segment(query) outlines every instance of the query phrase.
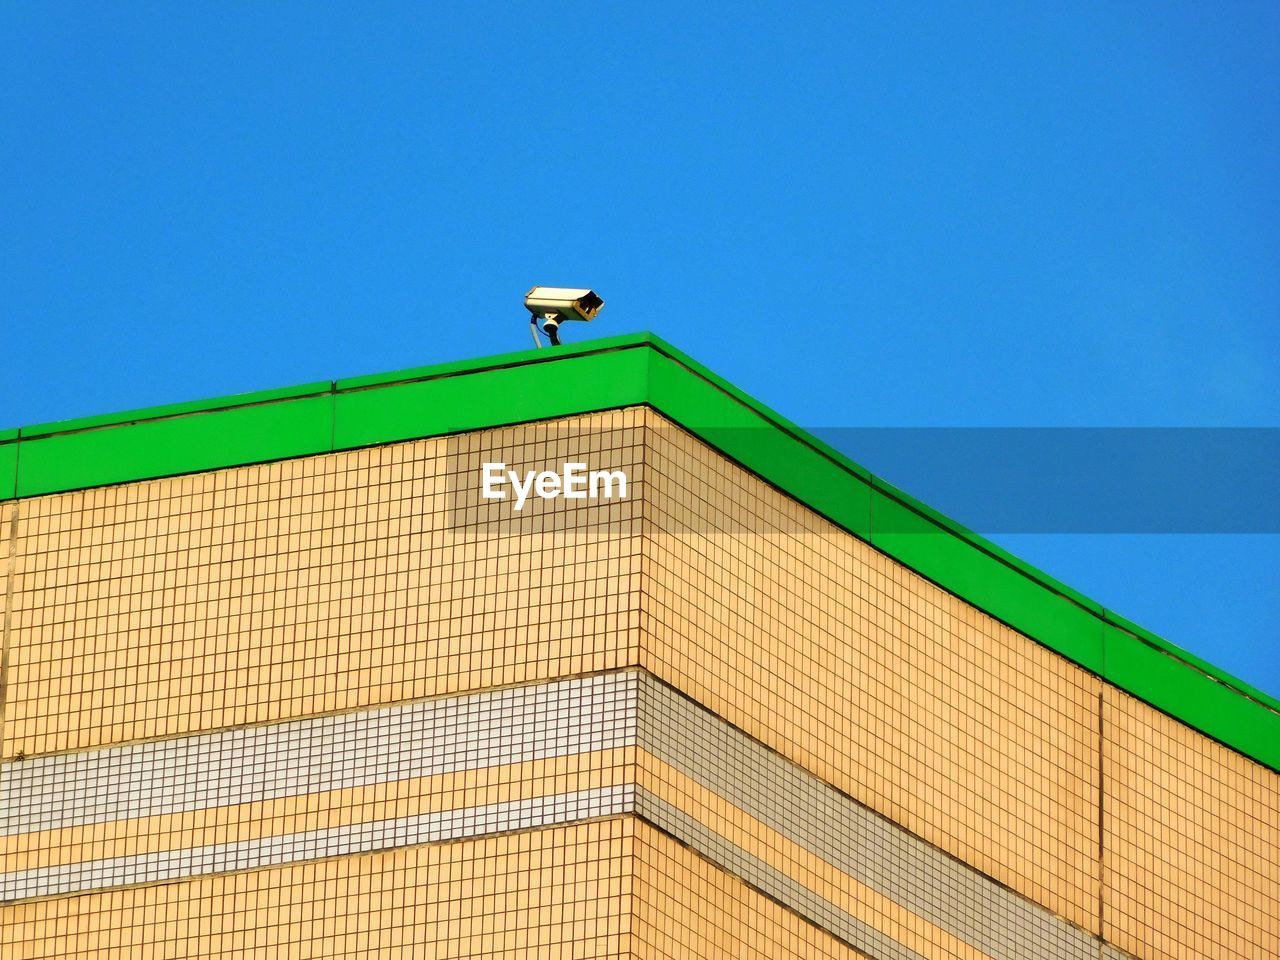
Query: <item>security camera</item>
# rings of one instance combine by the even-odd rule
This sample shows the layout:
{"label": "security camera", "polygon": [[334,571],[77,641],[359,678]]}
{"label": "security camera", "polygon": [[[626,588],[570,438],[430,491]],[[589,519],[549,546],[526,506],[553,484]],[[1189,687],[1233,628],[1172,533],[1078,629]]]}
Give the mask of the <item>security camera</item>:
{"label": "security camera", "polygon": [[[590,289],[562,288],[535,286],[525,295],[525,306],[529,310],[532,335],[536,346],[542,347],[538,334],[543,332],[553,346],[559,345],[558,328],[564,320],[581,321],[590,321],[599,313],[605,301]],[[538,326],[540,319],[543,323],[540,331]]]}

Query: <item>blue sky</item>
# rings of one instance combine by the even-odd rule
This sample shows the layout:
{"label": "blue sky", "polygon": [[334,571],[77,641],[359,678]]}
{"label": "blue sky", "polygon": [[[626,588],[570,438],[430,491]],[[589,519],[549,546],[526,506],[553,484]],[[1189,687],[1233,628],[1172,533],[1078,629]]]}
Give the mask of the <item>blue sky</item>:
{"label": "blue sky", "polygon": [[[307,4],[9,4],[0,9],[0,156],[8,186],[0,197],[0,427],[506,351],[527,344],[519,297],[532,282],[595,286],[609,303],[590,336],[653,329],[799,423],[818,426],[1280,426],[1280,7],[1273,3],[1055,5],[572,5]],[[1275,694],[1280,694],[1280,536],[1021,535],[997,539],[1073,586]],[[925,495],[930,477],[890,476]]]}

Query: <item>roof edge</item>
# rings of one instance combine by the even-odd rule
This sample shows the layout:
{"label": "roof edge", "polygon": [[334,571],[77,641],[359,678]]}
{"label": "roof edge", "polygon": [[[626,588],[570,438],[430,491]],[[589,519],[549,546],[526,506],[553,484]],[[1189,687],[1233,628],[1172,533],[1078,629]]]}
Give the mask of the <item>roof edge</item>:
{"label": "roof edge", "polygon": [[[493,356],[69,420],[0,431],[0,501],[267,461],[647,403],[780,489],[951,592],[1126,691],[1274,769],[1280,770],[1280,700],[1120,616],[892,485],[718,375],[660,337],[646,332],[592,340],[548,350],[531,349]],[[1237,703],[1220,700],[1223,692],[1262,709],[1277,722],[1269,731],[1250,731]],[[739,430],[764,423],[773,431]],[[1174,663],[1186,671],[1169,673]]]}

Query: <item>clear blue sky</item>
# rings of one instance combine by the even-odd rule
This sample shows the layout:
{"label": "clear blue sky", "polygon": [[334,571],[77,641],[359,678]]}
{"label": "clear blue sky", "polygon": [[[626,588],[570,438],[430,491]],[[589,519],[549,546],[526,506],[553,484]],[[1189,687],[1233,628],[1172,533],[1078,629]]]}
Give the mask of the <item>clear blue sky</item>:
{"label": "clear blue sky", "polygon": [[[532,282],[595,286],[609,303],[590,335],[653,329],[796,421],[816,426],[1280,425],[1280,7],[1276,3],[1044,5],[610,5],[238,4],[7,4],[0,8],[0,147],[6,185],[0,204],[0,427],[506,351],[527,344],[519,297]],[[1000,541],[1095,598],[1275,694],[1280,694],[1280,545],[1276,536],[1022,536]],[[923,494],[928,477],[891,477]]]}

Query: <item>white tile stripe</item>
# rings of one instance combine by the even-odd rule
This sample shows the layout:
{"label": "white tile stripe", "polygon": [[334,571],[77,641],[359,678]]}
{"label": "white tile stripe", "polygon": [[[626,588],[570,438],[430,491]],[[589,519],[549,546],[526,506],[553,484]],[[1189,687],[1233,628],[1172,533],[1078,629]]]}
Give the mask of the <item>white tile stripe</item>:
{"label": "white tile stripe", "polygon": [[259,801],[632,745],[636,735],[637,673],[609,674],[425,701],[353,713],[0,764],[0,836]]}
{"label": "white tile stripe", "polygon": [[[11,833],[309,793],[634,744],[673,766],[833,865],[992,957],[1017,956],[1031,943],[1050,957],[1092,958],[1100,942],[929,847],[891,822],[862,808],[647,674],[633,670],[267,726],[0,765],[0,825],[18,826]],[[178,879],[543,826],[635,811],[643,791],[631,785],[231,843],[0,873],[0,902]],[[759,885],[772,874],[741,851],[726,855],[723,838],[654,815],[660,805],[651,799],[640,813],[727,870]],[[835,909],[779,875],[771,892],[817,925],[834,932],[848,926]],[[894,952],[882,944],[870,954],[887,960]]]}
{"label": "white tile stripe", "polygon": [[0,902],[39,896],[49,896],[135,884],[190,878],[213,873],[253,869],[328,857],[360,854],[396,847],[485,836],[496,833],[544,827],[627,812],[634,808],[634,785],[629,784],[530,799],[378,821],[251,840],[99,860],[0,874]]}

